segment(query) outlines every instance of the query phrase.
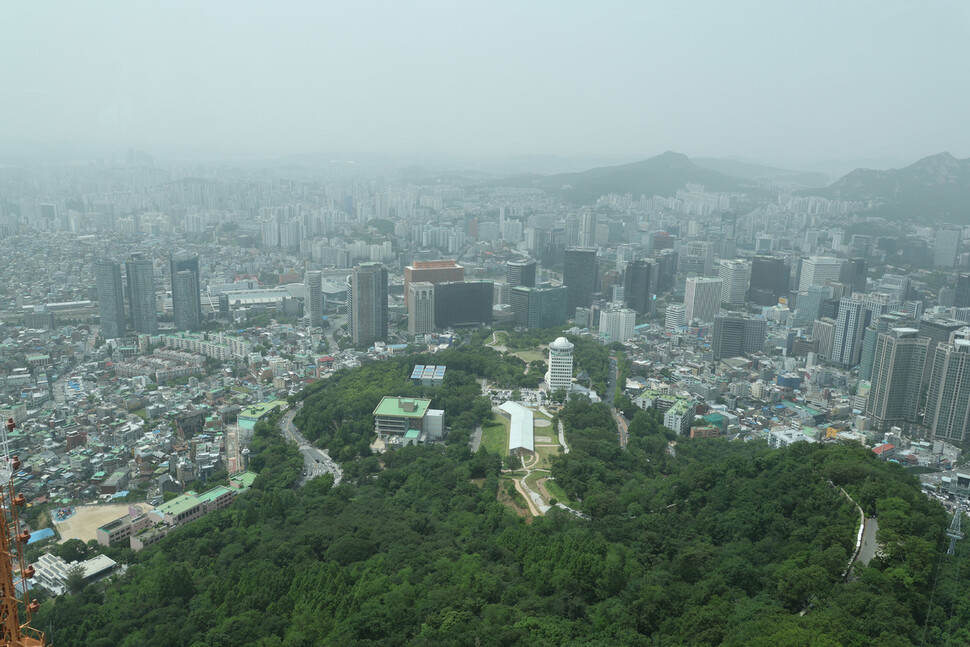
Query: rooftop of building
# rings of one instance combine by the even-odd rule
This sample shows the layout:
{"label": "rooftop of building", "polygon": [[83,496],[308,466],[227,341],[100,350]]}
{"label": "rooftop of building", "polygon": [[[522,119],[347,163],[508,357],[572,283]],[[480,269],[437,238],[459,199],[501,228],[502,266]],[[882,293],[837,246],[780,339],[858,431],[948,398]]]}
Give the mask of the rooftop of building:
{"label": "rooftop of building", "polygon": [[395,396],[384,396],[373,412],[374,416],[385,416],[415,418],[423,418],[431,403],[431,399],[410,398]]}

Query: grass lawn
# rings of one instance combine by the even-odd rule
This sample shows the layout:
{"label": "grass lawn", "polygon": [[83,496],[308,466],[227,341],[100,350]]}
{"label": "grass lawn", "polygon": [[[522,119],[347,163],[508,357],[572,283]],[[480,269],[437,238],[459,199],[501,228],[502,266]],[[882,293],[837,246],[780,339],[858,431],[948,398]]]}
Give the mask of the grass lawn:
{"label": "grass lawn", "polygon": [[484,424],[482,429],[482,445],[490,452],[497,453],[501,456],[505,456],[508,452],[509,434],[509,421],[502,416],[494,413],[492,421]]}
{"label": "grass lawn", "polygon": [[518,357],[528,364],[536,360],[543,361],[546,359],[542,351],[538,349],[530,349],[512,353],[517,357]]}
{"label": "grass lawn", "polygon": [[540,446],[535,449],[536,452],[539,456],[539,460],[534,469],[551,469],[551,457],[559,455],[559,446],[551,447]]}
{"label": "grass lawn", "polygon": [[575,502],[571,501],[561,486],[559,486],[555,480],[545,480],[544,486],[551,496],[557,499],[557,501],[562,503],[570,507],[576,507]]}
{"label": "grass lawn", "polygon": [[[538,418],[551,421],[552,419],[551,417],[544,414],[537,409],[533,409],[534,418]],[[545,427],[541,429],[537,428],[536,433],[539,435],[548,435],[539,432],[549,429],[554,429],[554,427]]]}

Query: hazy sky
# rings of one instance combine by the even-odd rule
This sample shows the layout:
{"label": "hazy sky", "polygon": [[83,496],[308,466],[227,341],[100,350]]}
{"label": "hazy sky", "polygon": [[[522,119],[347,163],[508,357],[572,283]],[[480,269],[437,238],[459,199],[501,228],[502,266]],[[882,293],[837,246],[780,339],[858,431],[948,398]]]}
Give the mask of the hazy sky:
{"label": "hazy sky", "polygon": [[258,156],[345,151],[487,155],[651,155],[671,149],[693,156],[739,156],[788,165],[827,159],[892,157],[909,160],[945,150],[970,158],[970,82],[970,4],[964,0],[923,2],[869,1],[739,2],[637,1],[395,2],[331,1],[4,2],[0,22],[0,142],[77,142],[105,147],[141,147],[159,155]]}

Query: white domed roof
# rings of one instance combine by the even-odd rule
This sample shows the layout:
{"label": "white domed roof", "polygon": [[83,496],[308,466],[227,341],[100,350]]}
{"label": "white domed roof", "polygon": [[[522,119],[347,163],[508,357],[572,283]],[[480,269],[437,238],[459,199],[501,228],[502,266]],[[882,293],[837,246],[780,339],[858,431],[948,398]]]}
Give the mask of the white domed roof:
{"label": "white domed roof", "polygon": [[574,348],[574,345],[568,341],[565,337],[559,337],[553,342],[549,344],[549,348],[553,350],[570,350]]}

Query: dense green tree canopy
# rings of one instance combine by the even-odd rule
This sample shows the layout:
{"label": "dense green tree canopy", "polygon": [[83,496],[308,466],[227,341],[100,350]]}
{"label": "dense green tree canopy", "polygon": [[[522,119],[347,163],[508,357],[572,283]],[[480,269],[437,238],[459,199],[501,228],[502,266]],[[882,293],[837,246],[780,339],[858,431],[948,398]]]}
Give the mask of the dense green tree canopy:
{"label": "dense green tree canopy", "polygon": [[[760,444],[677,438],[676,452],[654,412],[638,412],[631,422],[628,450],[620,450],[608,408],[580,399],[566,405],[560,413],[572,450],[554,459],[553,476],[591,518],[583,519],[556,509],[528,524],[499,502],[500,457],[462,445],[411,447],[377,457],[346,458],[344,483],[335,489],[328,475],[296,489],[302,457],[265,422],[256,428],[252,466],[261,472],[252,490],[227,509],[187,525],[136,556],[124,575],[45,604],[35,624],[54,628],[54,644],[128,647],[181,646],[199,647],[357,645],[848,645],[967,644],[966,579],[956,572],[966,550],[939,561],[946,515],[939,505],[924,498],[912,476],[858,446],[797,444],[779,451]],[[331,446],[354,447],[359,438],[341,436],[343,427],[389,385],[406,389],[407,362],[388,362],[343,373],[308,395],[304,422]],[[840,487],[871,512],[878,509],[883,552],[867,567],[857,566],[848,584],[841,576],[853,551],[858,512]],[[468,368],[455,372],[458,390],[477,372]],[[325,407],[313,403],[333,394],[338,401]],[[312,415],[331,416],[313,423]]]}

